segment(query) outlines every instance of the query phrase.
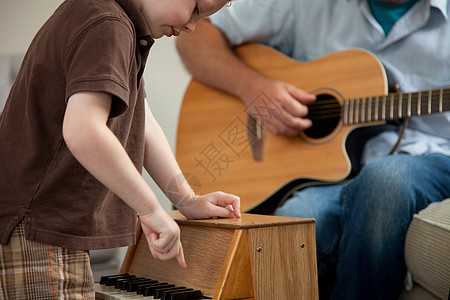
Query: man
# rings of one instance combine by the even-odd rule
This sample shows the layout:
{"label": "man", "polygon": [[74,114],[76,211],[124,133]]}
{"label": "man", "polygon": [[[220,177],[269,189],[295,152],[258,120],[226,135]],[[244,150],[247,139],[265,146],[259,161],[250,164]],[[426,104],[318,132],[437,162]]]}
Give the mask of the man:
{"label": "man", "polygon": [[[363,48],[375,54],[384,63],[390,87],[397,86],[403,93],[450,86],[450,24],[449,19],[450,7],[448,1],[420,0],[360,0],[273,0],[267,1],[247,0],[237,2],[210,18],[199,23],[193,36],[181,35],[177,40],[177,48],[187,68],[199,80],[238,96],[248,105],[262,92],[268,96],[274,109],[281,111],[279,118],[269,118],[260,120],[268,130],[277,135],[296,135],[311,126],[311,121],[306,118],[308,111],[306,104],[313,102],[316,97],[288,83],[265,77],[234,56],[230,48],[247,42],[259,42],[270,46],[300,61],[311,61],[333,52],[353,48]],[[407,269],[403,257],[405,235],[413,214],[435,201],[440,201],[450,196],[450,114],[444,113],[411,118],[400,145],[394,155],[387,155],[397,141],[401,131],[399,126],[385,131],[369,140],[364,147],[361,163],[364,167],[356,177],[343,184],[308,188],[297,192],[274,213],[281,215],[316,218],[317,249],[320,295],[322,299],[396,299],[401,292]]]}

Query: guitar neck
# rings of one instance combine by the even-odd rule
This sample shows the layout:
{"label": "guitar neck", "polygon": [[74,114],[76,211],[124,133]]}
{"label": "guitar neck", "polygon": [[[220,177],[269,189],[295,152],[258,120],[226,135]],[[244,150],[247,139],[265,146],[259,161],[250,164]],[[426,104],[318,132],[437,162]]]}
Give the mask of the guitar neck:
{"label": "guitar neck", "polygon": [[409,93],[392,93],[382,96],[351,99],[345,99],[342,111],[342,119],[345,125],[349,125],[361,123],[383,121],[398,119],[414,116],[426,115],[445,112],[450,110],[450,88],[439,89]]}

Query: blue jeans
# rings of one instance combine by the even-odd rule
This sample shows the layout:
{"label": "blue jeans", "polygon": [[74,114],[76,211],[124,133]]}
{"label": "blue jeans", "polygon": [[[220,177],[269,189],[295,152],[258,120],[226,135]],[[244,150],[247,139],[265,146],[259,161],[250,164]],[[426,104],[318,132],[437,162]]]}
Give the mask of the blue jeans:
{"label": "blue jeans", "polygon": [[404,154],[396,154],[376,160],[364,167],[358,176],[346,183],[335,185],[310,187],[297,192],[281,207],[274,214],[282,216],[311,217],[316,219],[316,239],[320,298],[338,300],[397,299],[401,292],[406,274],[406,267],[404,261],[404,245],[407,230],[413,215],[430,204],[450,197],[450,157],[438,154],[430,154],[419,156],[412,156]]}

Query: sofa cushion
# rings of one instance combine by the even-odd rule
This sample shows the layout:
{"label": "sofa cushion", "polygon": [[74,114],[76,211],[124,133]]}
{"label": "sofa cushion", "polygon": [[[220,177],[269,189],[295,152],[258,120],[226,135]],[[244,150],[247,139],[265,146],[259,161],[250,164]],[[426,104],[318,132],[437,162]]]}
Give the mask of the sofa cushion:
{"label": "sofa cushion", "polygon": [[429,206],[414,216],[407,233],[405,247],[405,261],[414,281],[441,299],[447,300],[449,296],[450,280],[450,199],[443,200],[445,201],[430,204]]}

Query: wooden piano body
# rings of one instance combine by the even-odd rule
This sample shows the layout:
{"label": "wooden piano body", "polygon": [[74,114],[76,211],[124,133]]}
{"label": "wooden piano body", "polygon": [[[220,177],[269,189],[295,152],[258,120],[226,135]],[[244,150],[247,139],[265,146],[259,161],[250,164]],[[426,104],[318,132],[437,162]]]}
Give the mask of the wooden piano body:
{"label": "wooden piano body", "polygon": [[128,248],[120,273],[128,273],[190,287],[201,290],[204,295],[216,299],[304,299],[311,300],[318,299],[318,295],[314,219],[291,218],[262,215],[242,214],[242,218],[226,219],[188,220],[177,211],[171,211],[171,215],[181,227],[181,237],[188,269],[181,269],[176,260],[162,261],[154,259],[149,250],[145,236],[140,229],[140,223],[137,227],[137,244]]}

